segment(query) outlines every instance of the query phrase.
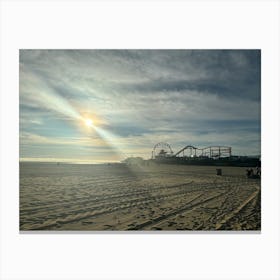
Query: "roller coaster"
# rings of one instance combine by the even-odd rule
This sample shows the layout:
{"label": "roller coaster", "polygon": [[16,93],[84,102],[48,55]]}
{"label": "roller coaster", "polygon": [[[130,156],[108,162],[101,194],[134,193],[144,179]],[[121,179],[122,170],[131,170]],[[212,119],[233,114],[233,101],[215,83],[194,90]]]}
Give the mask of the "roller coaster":
{"label": "roller coaster", "polygon": [[232,147],[226,146],[210,146],[202,148],[199,148],[192,145],[188,145],[179,150],[178,152],[174,153],[169,143],[160,142],[153,146],[151,160],[157,163],[182,164],[207,165],[218,165],[241,166],[256,166],[260,162],[258,158],[251,158],[244,156],[232,156]]}
{"label": "roller coaster", "polygon": [[170,145],[170,144],[163,142],[158,142],[154,147],[152,151],[152,159],[160,158],[173,157],[194,158],[200,157],[217,159],[225,157],[231,157],[232,155],[232,148],[227,146],[211,146],[203,148],[198,148],[191,145],[188,145],[181,149],[179,151],[174,154]]}
{"label": "roller coaster", "polygon": [[[192,157],[196,157],[198,156],[203,157],[216,158],[227,157],[231,157],[231,152],[232,148],[227,146],[211,146],[203,148],[198,148],[191,145],[187,145],[189,146],[186,146],[182,149],[177,152],[174,156],[180,156],[180,155],[184,157],[187,151],[188,152],[189,150],[189,156]],[[197,153],[201,152],[200,153],[200,154]],[[186,157],[188,155],[187,153]]]}

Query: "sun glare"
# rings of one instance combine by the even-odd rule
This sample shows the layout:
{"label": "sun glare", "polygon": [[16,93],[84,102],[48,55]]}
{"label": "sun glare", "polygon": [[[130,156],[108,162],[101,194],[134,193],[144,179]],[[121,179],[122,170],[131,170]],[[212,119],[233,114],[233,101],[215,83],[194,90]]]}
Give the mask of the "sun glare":
{"label": "sun glare", "polygon": [[93,125],[93,121],[90,119],[85,119],[85,122],[86,126],[91,127]]}

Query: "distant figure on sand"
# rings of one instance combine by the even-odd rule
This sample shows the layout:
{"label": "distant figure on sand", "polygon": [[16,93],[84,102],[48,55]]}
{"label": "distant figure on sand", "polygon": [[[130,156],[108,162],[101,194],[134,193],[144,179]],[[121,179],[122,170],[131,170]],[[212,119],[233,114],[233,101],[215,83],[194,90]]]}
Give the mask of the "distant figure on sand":
{"label": "distant figure on sand", "polygon": [[222,174],[222,169],[218,168],[220,169],[216,169],[216,175],[221,176]]}
{"label": "distant figure on sand", "polygon": [[247,178],[252,177],[250,176],[254,175],[253,170],[251,167],[250,169],[246,169],[246,172]]}
{"label": "distant figure on sand", "polygon": [[261,172],[260,167],[257,166],[254,173],[254,170],[252,168],[248,169],[246,169],[246,174],[247,178],[257,179],[261,177]]}

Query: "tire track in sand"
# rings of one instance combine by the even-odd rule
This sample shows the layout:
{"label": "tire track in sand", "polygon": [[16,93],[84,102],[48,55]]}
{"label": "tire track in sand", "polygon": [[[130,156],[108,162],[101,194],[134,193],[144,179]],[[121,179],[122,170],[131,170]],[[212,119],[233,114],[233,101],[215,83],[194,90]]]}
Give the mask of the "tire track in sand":
{"label": "tire track in sand", "polygon": [[226,192],[216,195],[213,196],[202,201],[199,201],[195,203],[191,203],[193,202],[201,197],[204,194],[201,194],[199,195],[189,202],[190,204],[185,207],[178,209],[167,214],[162,215],[158,217],[143,223],[128,229],[129,230],[135,230],[144,229],[144,228],[149,226],[153,226],[164,220],[182,213],[188,210],[192,210],[195,207],[203,204],[213,200],[222,196],[226,194],[228,192]]}
{"label": "tire track in sand", "polygon": [[166,195],[155,196],[148,199],[145,197],[124,201],[122,202],[123,206],[119,206],[121,202],[108,203],[107,205],[109,209],[100,212],[92,213],[93,211],[100,210],[104,209],[104,204],[97,207],[92,208],[92,207],[89,208],[90,212],[84,211],[84,213],[74,214],[70,219],[66,217],[64,220],[55,220],[47,221],[39,226],[37,225],[33,227],[32,226],[25,230],[41,230],[50,229],[58,225],[70,223],[79,221],[84,219],[96,217],[102,215],[108,214],[117,211],[132,208],[136,206],[143,205],[147,205],[156,201],[160,201],[162,200],[169,199],[172,197],[176,197],[188,193],[186,190],[181,191]]}
{"label": "tire track in sand", "polygon": [[108,201],[112,199],[116,199],[136,196],[140,195],[151,194],[154,192],[161,190],[160,191],[176,188],[184,187],[189,185],[194,181],[192,181],[181,184],[178,184],[166,186],[155,187],[151,189],[149,188],[144,189],[140,191],[138,190],[116,194],[103,194],[96,196],[92,195],[93,198],[90,199],[85,197],[73,199],[66,201],[51,204],[50,202],[47,206],[30,207],[19,210],[21,214],[27,214],[27,215],[36,213],[40,211],[41,210],[45,211],[48,210],[52,210],[54,206],[65,207],[63,206],[71,207],[77,205],[77,202],[82,203],[85,205],[91,203],[98,203]]}
{"label": "tire track in sand", "polygon": [[249,204],[252,200],[256,198],[259,193],[260,190],[259,189],[252,194],[244,201],[243,202],[240,206],[230,213],[221,221],[217,224],[216,225],[216,230],[220,230],[231,220]]}

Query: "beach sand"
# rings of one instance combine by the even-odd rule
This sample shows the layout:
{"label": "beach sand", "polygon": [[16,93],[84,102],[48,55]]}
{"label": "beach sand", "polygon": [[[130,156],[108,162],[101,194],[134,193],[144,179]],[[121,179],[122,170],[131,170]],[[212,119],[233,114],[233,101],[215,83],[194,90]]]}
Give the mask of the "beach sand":
{"label": "beach sand", "polygon": [[[261,230],[261,192],[259,179],[246,179],[246,167],[229,167],[152,164],[148,166],[127,166],[120,164],[88,165],[70,164],[20,163],[20,230],[46,230],[117,231],[135,230],[139,231],[160,230],[168,231],[185,230],[189,231],[196,230],[206,231],[213,230]],[[216,168],[222,168],[222,176],[216,176]]]}

